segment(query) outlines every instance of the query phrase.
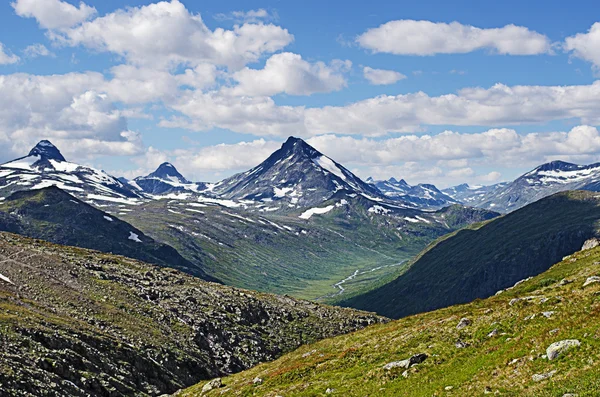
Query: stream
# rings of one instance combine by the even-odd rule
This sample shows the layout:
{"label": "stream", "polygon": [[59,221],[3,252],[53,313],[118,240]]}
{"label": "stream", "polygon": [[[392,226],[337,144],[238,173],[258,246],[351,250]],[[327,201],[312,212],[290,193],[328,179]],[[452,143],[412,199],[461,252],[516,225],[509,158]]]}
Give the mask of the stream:
{"label": "stream", "polygon": [[380,266],[367,270],[363,271],[357,270],[351,275],[345,278],[332,286],[340,290],[336,293],[328,296],[330,297],[334,296],[338,296],[344,293],[345,289],[343,286],[343,284],[354,279],[358,276],[377,271],[385,268],[396,267],[401,265],[407,261],[403,261],[398,263],[389,265]]}

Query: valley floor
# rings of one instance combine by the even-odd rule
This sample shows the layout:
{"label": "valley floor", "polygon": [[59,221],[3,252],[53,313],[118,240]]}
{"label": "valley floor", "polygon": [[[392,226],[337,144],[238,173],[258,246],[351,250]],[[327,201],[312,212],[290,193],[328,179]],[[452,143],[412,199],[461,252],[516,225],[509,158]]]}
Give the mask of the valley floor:
{"label": "valley floor", "polygon": [[[224,379],[222,387],[203,393],[204,382],[182,392],[177,396],[262,396],[266,397],[317,396],[477,396],[486,394],[508,396],[600,396],[600,278],[593,278],[600,275],[600,248],[575,253],[544,273],[488,299],[413,316],[383,325],[371,326],[364,330],[305,346],[273,362],[264,364]],[[547,347],[563,340],[577,340],[580,345],[564,352],[554,360],[547,359]],[[421,353],[428,355],[424,362],[407,368],[384,369],[385,364],[406,359]],[[468,326],[457,327],[464,317]]]}

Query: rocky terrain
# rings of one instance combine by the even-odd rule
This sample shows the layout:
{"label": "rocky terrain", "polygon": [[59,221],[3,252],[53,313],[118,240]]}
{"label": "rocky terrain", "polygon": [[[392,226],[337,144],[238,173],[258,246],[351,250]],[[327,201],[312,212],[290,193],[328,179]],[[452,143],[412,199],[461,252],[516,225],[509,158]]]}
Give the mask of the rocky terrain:
{"label": "rocky terrain", "polygon": [[387,321],[372,314],[237,289],[203,281],[175,270],[153,266],[127,258],[81,249],[61,246],[0,232],[0,388],[3,396],[81,396],[158,395],[170,393],[203,380],[230,374],[273,359],[304,344]]}
{"label": "rocky terrain", "polygon": [[[600,309],[600,248],[596,247],[573,254],[540,275],[523,281],[491,298],[409,317],[383,325],[375,325],[361,331],[307,345],[273,362],[260,365],[230,377],[201,383],[180,393],[177,397],[206,396],[259,396],[263,397],[326,396],[362,397],[367,396],[397,397],[466,396],[495,395],[517,397],[593,397],[599,394],[600,339],[598,313]],[[593,240],[585,246],[598,246],[598,240]]]}

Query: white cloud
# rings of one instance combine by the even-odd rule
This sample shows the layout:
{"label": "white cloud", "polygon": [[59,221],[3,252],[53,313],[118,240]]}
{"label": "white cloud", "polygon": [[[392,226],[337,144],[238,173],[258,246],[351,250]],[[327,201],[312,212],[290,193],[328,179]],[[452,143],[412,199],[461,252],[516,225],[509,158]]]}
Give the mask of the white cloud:
{"label": "white cloud", "polygon": [[173,0],[169,2],[162,2],[119,10],[83,23],[68,29],[52,32],[51,37],[60,43],[73,46],[81,45],[98,51],[114,53],[125,57],[130,63],[155,67],[172,67],[182,64],[193,66],[203,63],[212,63],[238,69],[251,62],[257,61],[263,54],[272,53],[283,48],[293,41],[293,37],[286,29],[270,24],[251,24],[235,25],[232,30],[218,29],[211,31],[204,23],[200,15],[190,13],[180,1]]}
{"label": "white cloud", "polygon": [[438,23],[422,20],[397,20],[391,21],[369,30],[357,37],[357,43],[362,47],[373,51],[401,55],[427,55],[459,53],[466,53],[478,50],[485,49],[498,54],[521,55],[532,55],[552,52],[550,40],[546,36],[521,26],[507,25],[501,28],[484,29],[456,22],[448,23]]}
{"label": "white cloud", "polygon": [[351,66],[351,62],[334,60],[329,66],[322,62],[310,63],[302,59],[301,55],[285,52],[273,55],[267,60],[263,69],[259,70],[246,68],[234,73],[231,77],[239,83],[228,91],[233,95],[254,96],[270,96],[280,93],[284,93],[292,95],[310,95],[314,93],[337,91],[345,87],[347,83],[343,75]]}
{"label": "white cloud", "polygon": [[33,58],[49,56],[53,57],[56,55],[53,53],[46,47],[42,44],[37,43],[29,46],[24,49],[23,52],[28,58]]}
{"label": "white cloud", "polygon": [[17,63],[20,59],[19,57],[6,51],[3,44],[0,41],[0,65],[12,64]]}
{"label": "white cloud", "polygon": [[73,73],[62,75],[39,76],[24,74],[0,75],[0,131],[4,131],[4,142],[0,156],[6,159],[26,154],[29,149],[41,139],[50,139],[62,149],[65,154],[79,158],[87,158],[99,155],[133,155],[141,152],[143,147],[140,135],[129,130],[124,112],[116,108],[108,96],[101,91],[106,81],[100,73]]}
{"label": "white cloud", "polygon": [[63,1],[57,0],[17,0],[11,4],[15,10],[16,14],[22,17],[35,18],[41,27],[47,29],[55,29],[68,28],[78,24],[88,19],[96,14],[96,9],[80,2],[78,7]]}
{"label": "white cloud", "polygon": [[246,11],[234,11],[226,14],[222,13],[216,14],[214,17],[216,20],[223,21],[231,20],[237,23],[244,23],[249,22],[254,23],[262,21],[274,20],[277,19],[277,15],[270,13],[266,10],[261,8],[261,9],[252,10]]}
{"label": "white cloud", "polygon": [[381,136],[393,132],[420,132],[425,125],[492,126],[544,123],[556,120],[572,119],[590,125],[600,124],[600,116],[597,110],[600,105],[600,80],[590,85],[568,86],[509,86],[497,84],[489,88],[469,88],[461,90],[456,94],[433,96],[420,92],[393,96],[383,95],[342,106],[327,106],[319,108],[307,108],[300,106],[278,106],[271,97],[235,97],[216,91],[204,93],[200,92],[183,92],[167,106],[181,113],[179,117],[163,122],[162,126],[176,126],[199,131],[217,127],[230,129],[236,132],[278,136],[296,135],[306,137],[330,133]]}
{"label": "white cloud", "polygon": [[363,73],[364,77],[373,85],[386,85],[393,84],[407,77],[403,74],[392,70],[376,69],[369,67],[363,67]]}
{"label": "white cloud", "polygon": [[566,38],[562,49],[573,53],[573,56],[577,57],[592,63],[596,70],[600,70],[600,22],[595,22],[587,33],[580,33]]}

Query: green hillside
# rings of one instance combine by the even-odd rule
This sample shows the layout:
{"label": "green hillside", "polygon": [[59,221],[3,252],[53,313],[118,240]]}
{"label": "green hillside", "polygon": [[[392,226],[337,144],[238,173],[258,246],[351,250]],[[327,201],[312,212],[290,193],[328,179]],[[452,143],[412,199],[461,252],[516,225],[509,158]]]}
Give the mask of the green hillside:
{"label": "green hillside", "polygon": [[[222,380],[223,387],[205,393],[201,392],[205,382],[184,391],[178,397],[205,396],[232,396],[291,397],[298,396],[391,397],[472,396],[495,395],[519,397],[555,397],[565,396],[594,397],[600,395],[600,279],[600,247],[576,253],[543,273],[493,297],[409,317],[383,325],[375,325],[361,331],[308,345],[271,363],[264,364]],[[580,346],[565,350],[556,358],[549,360],[546,351],[552,344],[573,339]],[[422,362],[407,369],[399,367],[384,369],[387,364],[411,358]]]}
{"label": "green hillside", "polygon": [[468,228],[441,239],[418,257],[404,273],[391,282],[375,290],[345,301],[343,305],[377,312],[388,317],[397,318],[491,296],[497,291],[513,285],[518,281],[541,273],[565,256],[580,249],[584,241],[597,234],[600,217],[600,201],[596,193],[576,191],[559,193],[475,228]]}

